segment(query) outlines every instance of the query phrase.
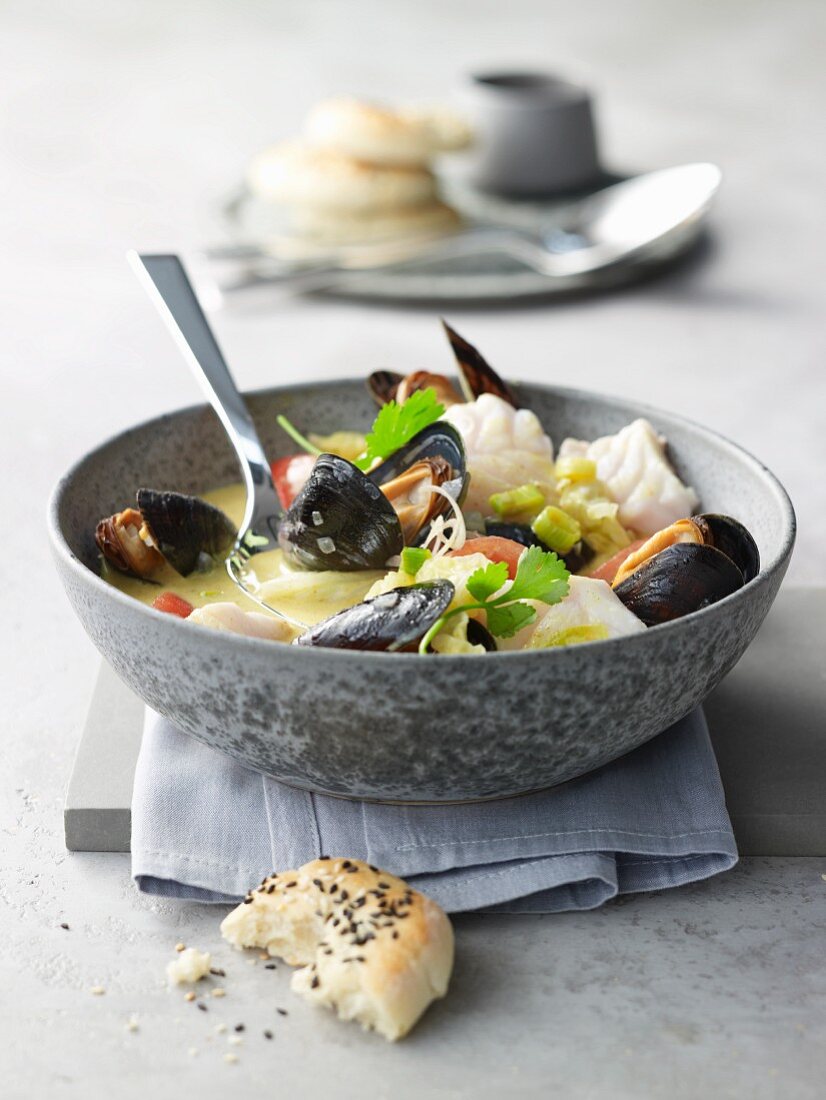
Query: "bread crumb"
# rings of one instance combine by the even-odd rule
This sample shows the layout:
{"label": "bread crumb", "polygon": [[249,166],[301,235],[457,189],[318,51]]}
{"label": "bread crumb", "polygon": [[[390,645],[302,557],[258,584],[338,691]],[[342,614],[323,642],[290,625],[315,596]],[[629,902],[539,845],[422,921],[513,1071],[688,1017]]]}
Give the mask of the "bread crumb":
{"label": "bread crumb", "polygon": [[184,995],[184,999],[188,1002],[194,1001],[196,997],[195,991],[189,991]]}
{"label": "bread crumb", "polygon": [[186,948],[178,954],[177,958],[169,963],[166,969],[167,979],[170,985],[197,981],[204,977],[209,971],[211,963],[211,955],[207,952],[201,952],[195,948]]}
{"label": "bread crumb", "polygon": [[175,951],[179,953],[185,951],[185,943],[180,942],[175,945]]}
{"label": "bread crumb", "polygon": [[242,1045],[244,1040],[241,1036],[235,1035],[230,1035],[227,1040],[229,1045]]}
{"label": "bread crumb", "polygon": [[99,985],[90,988],[90,994],[98,996],[105,994],[105,988]]}
{"label": "bread crumb", "polygon": [[225,1062],[230,1064],[237,1063],[239,1059],[237,1055],[233,1052],[229,1052],[223,1055]]}
{"label": "bread crumb", "polygon": [[216,988],[212,990],[212,996],[218,998],[222,998],[227,994],[223,988]]}

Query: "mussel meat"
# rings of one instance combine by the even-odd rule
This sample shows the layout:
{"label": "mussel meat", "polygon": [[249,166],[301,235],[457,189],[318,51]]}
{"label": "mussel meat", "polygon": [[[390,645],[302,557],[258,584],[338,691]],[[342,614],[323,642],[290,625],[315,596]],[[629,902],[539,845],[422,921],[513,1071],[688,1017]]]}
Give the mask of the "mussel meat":
{"label": "mussel meat", "polygon": [[627,578],[614,586],[615,594],[647,627],[670,621],[713,604],[741,588],[744,583],[743,574],[735,563],[722,551],[700,542],[674,542],[650,557],[636,568]]}
{"label": "mussel meat", "polygon": [[404,545],[401,523],[392,505],[376,483],[346,459],[330,454],[322,454],[317,459],[308,479],[281,522],[278,539],[280,546],[290,561],[299,568],[318,571],[328,570],[349,571],[382,568],[390,557],[400,553]]}
{"label": "mussel meat", "polygon": [[[433,519],[451,506],[444,493],[460,505],[466,491],[468,479],[462,440],[455,428],[438,421],[422,430],[395,454],[365,475],[347,460],[331,455],[320,455],[309,478],[282,521],[279,532],[279,544],[293,564],[305,570],[345,570],[380,569],[405,546],[425,543]],[[433,492],[434,485],[444,492]]]}
{"label": "mussel meat", "polygon": [[121,572],[144,579],[149,579],[164,565],[164,559],[160,552],[141,537],[141,531],[144,526],[140,512],[133,508],[128,508],[100,521],[95,532],[95,540],[106,561]]}
{"label": "mussel meat", "polygon": [[137,493],[138,507],[150,539],[170,565],[181,575],[186,576],[194,571],[202,554],[212,558],[217,558],[229,551],[235,541],[237,533],[235,525],[221,510],[195,496],[172,492],[140,488]]}
{"label": "mussel meat", "polygon": [[455,594],[454,584],[446,580],[436,580],[394,589],[346,609],[315,625],[297,639],[296,644],[303,646],[390,652],[414,648],[428,630],[447,609]]}
{"label": "mussel meat", "polygon": [[173,492],[163,492],[142,488],[137,493],[138,508],[128,508],[103,520],[98,524],[95,534],[97,544],[106,561],[119,571],[144,579],[151,579],[166,563],[185,577],[195,569],[202,554],[215,558],[229,550],[236,538],[236,527],[223,512],[199,498]]}

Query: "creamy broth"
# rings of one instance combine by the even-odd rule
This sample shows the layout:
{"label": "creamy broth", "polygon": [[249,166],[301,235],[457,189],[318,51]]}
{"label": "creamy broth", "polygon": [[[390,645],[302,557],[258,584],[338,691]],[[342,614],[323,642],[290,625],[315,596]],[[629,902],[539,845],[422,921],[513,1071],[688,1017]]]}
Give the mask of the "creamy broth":
{"label": "creamy broth", "polygon": [[[361,601],[375,581],[384,576],[385,571],[333,572],[299,572],[289,568],[281,550],[255,555],[249,566],[259,584],[261,597],[294,620],[312,625],[343,609]],[[152,583],[121,573],[104,562],[102,575],[109,583],[149,606],[164,591],[174,592],[197,608],[220,602],[232,602],[246,611],[262,611],[261,606],[247,596],[231,580],[222,561],[209,570],[183,577],[167,565],[153,578],[159,583]],[[201,494],[203,499],[219,508],[237,524],[241,523],[246,498],[244,486],[238,483]]]}

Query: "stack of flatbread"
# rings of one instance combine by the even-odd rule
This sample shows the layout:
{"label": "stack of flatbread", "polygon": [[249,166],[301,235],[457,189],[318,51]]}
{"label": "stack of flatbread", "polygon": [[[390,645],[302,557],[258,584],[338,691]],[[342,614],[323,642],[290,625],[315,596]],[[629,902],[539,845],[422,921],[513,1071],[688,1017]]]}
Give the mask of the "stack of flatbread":
{"label": "stack of flatbread", "polygon": [[302,139],[268,148],[254,158],[248,170],[248,186],[255,197],[286,207],[292,233],[323,245],[355,244],[450,231],[458,225],[459,215],[439,198],[437,180],[431,165],[435,156],[469,146],[472,132],[463,120],[447,112],[406,109],[393,110],[350,99],[334,99],[320,103],[308,116]]}

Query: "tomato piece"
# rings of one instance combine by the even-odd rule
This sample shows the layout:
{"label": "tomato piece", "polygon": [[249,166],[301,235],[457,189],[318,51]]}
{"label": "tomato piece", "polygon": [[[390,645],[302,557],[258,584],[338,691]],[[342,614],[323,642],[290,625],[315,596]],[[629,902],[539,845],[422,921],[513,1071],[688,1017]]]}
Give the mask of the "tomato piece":
{"label": "tomato piece", "polygon": [[315,462],[315,456],[300,451],[300,453],[283,457],[275,460],[271,464],[271,472],[276,490],[283,507],[288,510],[310,473]]}
{"label": "tomato piece", "polygon": [[178,595],[170,591],[165,591],[156,597],[152,604],[154,609],[186,619],[191,614],[194,609],[193,605]]}
{"label": "tomato piece", "polygon": [[646,539],[641,539],[633,542],[628,546],[619,551],[595,570],[587,574],[588,578],[605,580],[607,583],[612,584],[617,572],[625,560],[629,556],[643,545]]}
{"label": "tomato piece", "polygon": [[518,560],[526,548],[523,544],[510,539],[499,536],[485,536],[478,538],[470,539],[459,549],[448,552],[448,557],[463,556],[475,553],[481,553],[493,562],[503,562],[507,565],[509,579],[515,579]]}

